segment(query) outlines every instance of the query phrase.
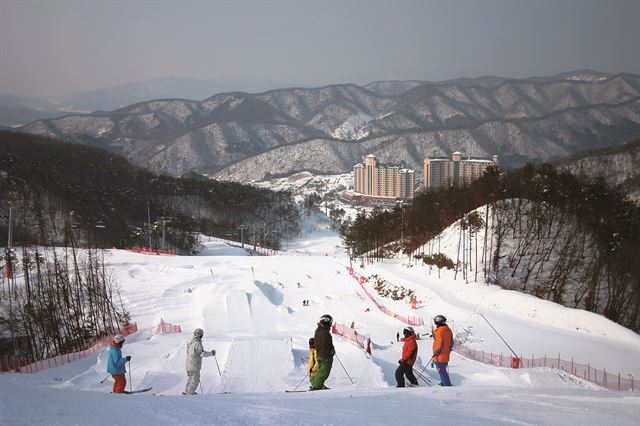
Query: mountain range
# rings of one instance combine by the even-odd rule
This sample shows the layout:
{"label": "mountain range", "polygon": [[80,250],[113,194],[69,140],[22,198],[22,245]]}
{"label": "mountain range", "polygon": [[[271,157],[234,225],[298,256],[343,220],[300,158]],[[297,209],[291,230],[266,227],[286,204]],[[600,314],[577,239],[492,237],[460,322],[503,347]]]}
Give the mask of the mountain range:
{"label": "mountain range", "polygon": [[637,138],[640,133],[640,75],[629,74],[608,75],[590,71],[577,71],[554,76],[512,79],[491,76],[434,83],[418,81],[383,81],[360,86],[353,84],[330,85],[318,88],[286,88],[255,94],[240,92],[221,93],[201,101],[182,99],[161,99],[142,102],[108,112],[100,111],[89,114],[72,114],[58,118],[37,120],[17,130],[94,145],[123,155],[133,163],[160,173],[175,175],[195,172],[232,180],[258,180],[268,176],[287,175],[304,170],[326,174],[345,173],[366,154],[373,153],[383,162],[398,163],[420,170],[424,158],[430,156],[448,156],[456,150],[473,157],[500,156],[501,164],[507,167],[562,157],[583,150],[620,144]]}

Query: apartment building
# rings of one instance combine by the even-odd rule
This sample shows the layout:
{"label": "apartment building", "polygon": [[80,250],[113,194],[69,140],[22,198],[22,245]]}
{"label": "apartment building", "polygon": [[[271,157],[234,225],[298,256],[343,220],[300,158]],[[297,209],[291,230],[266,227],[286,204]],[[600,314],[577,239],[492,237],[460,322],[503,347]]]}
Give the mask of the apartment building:
{"label": "apartment building", "polygon": [[498,155],[493,155],[492,160],[480,159],[463,158],[461,152],[453,152],[451,159],[445,158],[426,158],[424,161],[424,189],[438,188],[444,186],[463,185],[467,185],[481,176],[489,166],[498,166]]}
{"label": "apartment building", "polygon": [[370,197],[412,199],[414,194],[415,176],[414,170],[407,169],[397,165],[386,165],[379,163],[374,155],[370,154],[365,157],[363,163],[356,164],[353,169],[354,179],[354,192]]}

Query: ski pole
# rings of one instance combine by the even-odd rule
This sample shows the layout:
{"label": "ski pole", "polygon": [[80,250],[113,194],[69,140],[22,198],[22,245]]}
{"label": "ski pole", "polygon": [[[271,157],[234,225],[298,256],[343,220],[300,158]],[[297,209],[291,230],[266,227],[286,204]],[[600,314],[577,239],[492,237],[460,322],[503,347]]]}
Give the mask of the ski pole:
{"label": "ski pole", "polygon": [[111,377],[111,374],[108,375],[103,379],[100,381],[101,384],[110,377]]}
{"label": "ski pole", "polygon": [[224,383],[222,374],[220,369],[219,364],[217,360],[217,356],[215,354],[214,357],[217,367],[221,379],[222,387],[223,385],[223,390],[226,394],[226,389]]}
{"label": "ski pole", "polygon": [[425,376],[421,374],[421,373],[414,369],[414,371],[418,377],[422,379],[428,386],[432,386],[430,380]]}
{"label": "ski pole", "polygon": [[501,339],[509,349],[510,349],[514,356],[515,357],[517,358],[518,356],[509,345],[505,340],[497,331],[492,325],[481,312],[479,314],[489,325],[493,330]]}
{"label": "ski pole", "polygon": [[298,388],[308,376],[308,372],[297,385],[293,390],[294,391],[296,391]]}
{"label": "ski pole", "polygon": [[131,370],[131,362],[132,361],[128,360],[129,366],[129,378],[130,392],[132,392],[132,387]]}
{"label": "ski pole", "polygon": [[336,353],[335,356],[338,361],[342,367],[345,372],[345,373],[350,380],[352,384],[354,384],[356,383],[352,380],[344,366],[337,355]]}

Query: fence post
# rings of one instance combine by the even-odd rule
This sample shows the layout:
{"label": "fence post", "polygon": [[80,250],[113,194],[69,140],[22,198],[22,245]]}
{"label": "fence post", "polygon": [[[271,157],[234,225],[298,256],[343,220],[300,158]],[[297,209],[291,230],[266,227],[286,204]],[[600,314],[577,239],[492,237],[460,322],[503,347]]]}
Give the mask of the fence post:
{"label": "fence post", "polygon": [[603,368],[603,383],[604,387],[607,387],[607,379],[606,368]]}
{"label": "fence post", "polygon": [[574,371],[574,358],[572,355],[571,362],[571,374],[575,374]]}
{"label": "fence post", "polygon": [[561,362],[560,353],[558,353],[558,369],[560,369],[560,364],[561,366],[560,360]]}
{"label": "fence post", "polygon": [[620,392],[621,384],[621,375],[619,371],[618,378],[618,389]]}
{"label": "fence post", "polygon": [[590,381],[590,365],[588,362],[587,376],[587,380]]}
{"label": "fence post", "polygon": [[544,367],[546,367],[547,357],[545,353],[544,360]]}
{"label": "fence post", "polygon": [[634,392],[634,376],[631,374],[629,374],[631,381],[631,391]]}

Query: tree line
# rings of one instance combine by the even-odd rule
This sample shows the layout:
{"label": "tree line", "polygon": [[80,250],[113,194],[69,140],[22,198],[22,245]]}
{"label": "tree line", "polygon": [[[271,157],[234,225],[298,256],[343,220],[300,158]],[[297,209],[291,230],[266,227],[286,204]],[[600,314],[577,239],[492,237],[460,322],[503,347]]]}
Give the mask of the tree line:
{"label": "tree line", "polygon": [[181,178],[158,175],[133,166],[122,157],[94,147],[63,142],[39,136],[0,130],[0,191],[3,195],[0,205],[0,235],[6,235],[8,226],[8,209],[12,205],[14,213],[14,240],[19,244],[65,245],[64,227],[69,223],[76,231],[78,242],[102,247],[151,246],[158,249],[164,240],[165,247],[188,251],[194,246],[193,232],[200,232],[240,240],[239,225],[259,228],[265,236],[264,243],[278,247],[285,236],[297,230],[298,216],[290,194],[229,182],[221,182],[193,175]]}
{"label": "tree line", "polygon": [[[464,279],[473,280],[481,272],[485,279],[507,288],[514,289],[569,306],[596,312],[635,331],[640,331],[640,263],[636,260],[640,247],[640,208],[629,199],[621,188],[610,186],[601,178],[578,177],[547,164],[529,165],[505,172],[493,167],[469,186],[444,188],[418,195],[412,205],[385,211],[379,209],[367,214],[361,211],[352,222],[342,227],[341,235],[352,257],[365,256],[382,259],[400,252],[410,256],[410,261],[421,261],[439,267],[453,267]],[[456,221],[460,235],[456,259],[448,259],[438,247],[442,231]]]}

